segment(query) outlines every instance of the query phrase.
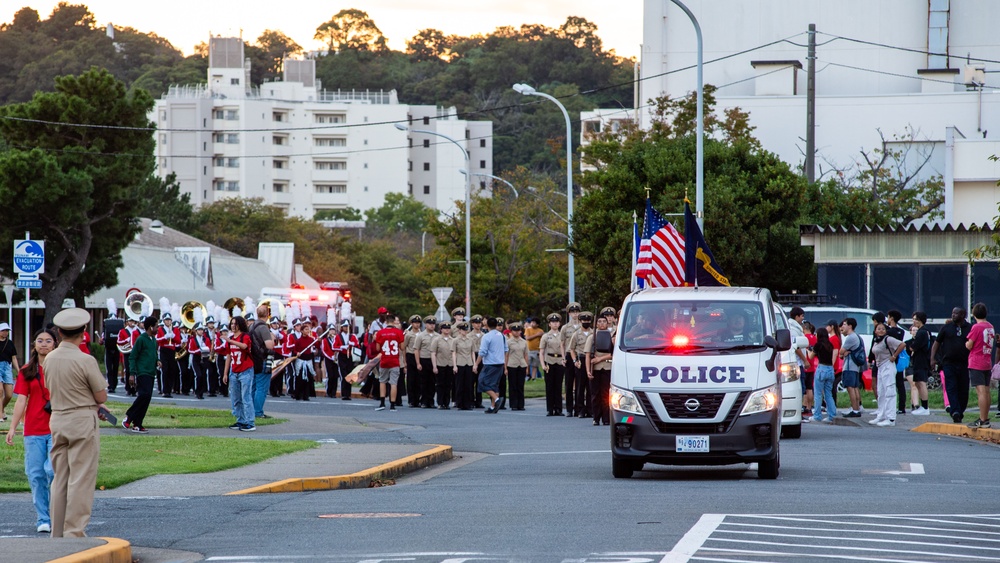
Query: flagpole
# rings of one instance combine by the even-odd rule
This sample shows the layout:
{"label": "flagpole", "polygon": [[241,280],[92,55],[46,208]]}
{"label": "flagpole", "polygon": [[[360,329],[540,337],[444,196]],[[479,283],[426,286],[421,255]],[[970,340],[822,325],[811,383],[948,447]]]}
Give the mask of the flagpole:
{"label": "flagpole", "polygon": [[630,288],[631,292],[638,290],[638,279],[636,274],[638,258],[638,248],[637,239],[638,235],[637,214],[633,209],[633,222],[632,245],[632,256]]}

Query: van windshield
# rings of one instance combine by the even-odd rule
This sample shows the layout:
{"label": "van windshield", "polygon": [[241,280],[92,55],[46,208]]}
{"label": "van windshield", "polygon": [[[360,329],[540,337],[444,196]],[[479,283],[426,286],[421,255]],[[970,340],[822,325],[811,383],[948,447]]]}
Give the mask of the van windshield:
{"label": "van windshield", "polygon": [[681,302],[635,302],[627,308],[622,325],[624,331],[623,344],[626,351],[654,353],[662,351],[673,353],[697,353],[701,351],[722,352],[754,349],[764,346],[765,324],[763,307],[758,302],[734,301],[709,301]]}

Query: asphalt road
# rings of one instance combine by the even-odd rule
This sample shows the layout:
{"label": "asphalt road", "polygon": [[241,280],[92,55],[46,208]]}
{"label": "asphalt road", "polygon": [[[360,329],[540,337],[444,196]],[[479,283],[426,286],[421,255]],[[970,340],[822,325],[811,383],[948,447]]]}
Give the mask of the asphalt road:
{"label": "asphalt road", "polygon": [[[350,414],[360,421],[396,422],[394,430],[337,436],[338,441],[452,444],[457,459],[381,488],[294,494],[185,498],[98,498],[89,535],[127,538],[134,546],[201,553],[210,561],[463,561],[467,560],[591,562],[598,561],[842,561],[846,559],[896,561],[1000,561],[1000,447],[889,428],[808,425],[801,440],[782,440],[781,477],[774,481],[758,480],[755,471],[744,466],[692,468],[650,466],[627,481],[611,478],[608,427],[592,427],[590,420],[544,417],[544,403],[529,399],[527,412],[497,414],[402,408],[398,413],[374,412],[372,401],[318,399],[305,403],[268,400],[268,413]],[[4,522],[33,518],[29,501],[5,499]],[[223,406],[222,399],[196,402],[200,406]]]}

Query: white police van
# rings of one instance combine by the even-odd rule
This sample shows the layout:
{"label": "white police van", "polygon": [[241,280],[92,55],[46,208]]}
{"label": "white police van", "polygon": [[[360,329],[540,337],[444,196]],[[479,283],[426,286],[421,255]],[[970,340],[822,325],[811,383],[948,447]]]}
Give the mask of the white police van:
{"label": "white police van", "polygon": [[631,293],[624,301],[611,373],[612,447],[612,472],[615,478],[628,478],[647,463],[674,465],[716,465],[757,462],[759,478],[776,479],[780,468],[779,441],[781,422],[780,353],[792,347],[790,331],[780,328],[769,291],[762,288],[716,288],[654,288]]}

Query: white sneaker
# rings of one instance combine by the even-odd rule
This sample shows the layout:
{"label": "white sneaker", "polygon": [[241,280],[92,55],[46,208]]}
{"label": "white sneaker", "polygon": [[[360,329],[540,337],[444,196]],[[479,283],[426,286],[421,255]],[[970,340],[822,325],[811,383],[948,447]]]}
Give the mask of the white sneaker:
{"label": "white sneaker", "polygon": [[930,410],[925,408],[921,406],[916,409],[911,410],[911,415],[920,416],[927,416],[930,414]]}
{"label": "white sneaker", "polygon": [[49,524],[43,524],[45,523],[41,524],[37,527],[37,532],[40,533],[49,533],[51,532],[51,528]]}
{"label": "white sneaker", "polygon": [[884,420],[878,423],[877,422],[877,426],[882,427],[888,427],[895,426],[895,420]]}
{"label": "white sneaker", "polygon": [[886,419],[879,418],[875,417],[867,422],[872,425],[877,425],[879,424]]}

